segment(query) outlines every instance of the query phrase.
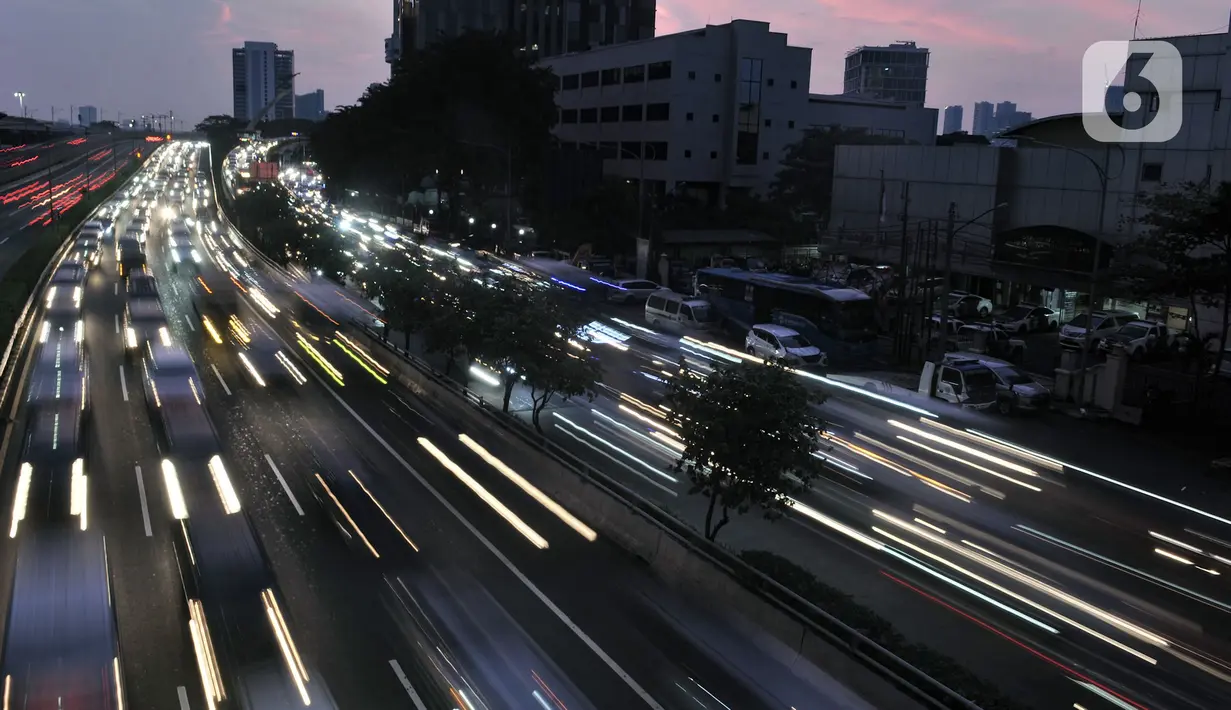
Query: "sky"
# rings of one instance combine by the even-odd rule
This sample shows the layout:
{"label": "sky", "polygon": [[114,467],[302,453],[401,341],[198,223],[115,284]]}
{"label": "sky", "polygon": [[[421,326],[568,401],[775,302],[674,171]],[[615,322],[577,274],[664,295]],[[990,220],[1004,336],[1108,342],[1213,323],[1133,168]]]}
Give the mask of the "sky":
{"label": "sky", "polygon": [[[369,83],[388,79],[382,44],[392,27],[393,0],[0,0],[0,112],[19,113],[15,91],[25,92],[28,109],[39,119],[67,116],[71,105],[96,105],[106,120],[151,113],[173,113],[190,127],[206,115],[231,112],[231,49],[247,40],[276,42],[280,48],[295,50],[297,93],[323,88],[327,108],[354,102]],[[813,47],[811,92],[840,93],[844,52],[854,47],[912,40],[931,50],[927,105],[934,107],[963,104],[968,129],[974,101],[1013,101],[1037,117],[1079,110],[1081,54],[1091,42],[1132,38],[1139,0],[770,0],[759,4],[738,0],[658,0],[655,32],[660,35],[738,19],[769,21],[772,31],[786,32],[791,45]],[[1226,31],[1231,4],[1208,0],[1141,0],[1137,37],[1153,37]]]}

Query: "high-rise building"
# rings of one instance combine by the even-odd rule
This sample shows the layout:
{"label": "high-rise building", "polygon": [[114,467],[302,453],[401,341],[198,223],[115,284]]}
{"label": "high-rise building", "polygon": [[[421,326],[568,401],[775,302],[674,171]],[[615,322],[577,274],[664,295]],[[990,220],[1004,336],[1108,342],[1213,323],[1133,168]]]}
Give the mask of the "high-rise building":
{"label": "high-rise building", "polygon": [[[278,50],[276,43],[248,41],[243,47],[232,49],[233,71],[233,114],[238,120],[249,121],[258,116],[264,119],[287,119],[295,117],[294,76],[294,50]],[[267,106],[268,111],[261,117]]]}
{"label": "high-rise building", "polygon": [[542,58],[625,42],[653,38],[657,0],[590,0],[580,3],[550,0],[393,0],[394,19],[392,35],[385,41],[386,62],[392,64],[408,54],[423,49],[437,39],[458,36],[468,30],[503,31],[515,38],[523,50],[538,58]]}
{"label": "high-rise building", "polygon": [[950,134],[962,131],[964,110],[962,105],[951,105],[945,107],[943,111],[943,134]]}
{"label": "high-rise building", "polygon": [[317,121],[324,120],[325,114],[324,91],[320,89],[301,95],[296,95],[294,100],[295,118]]}
{"label": "high-rise building", "polygon": [[1124,99],[1125,89],[1123,85],[1109,85],[1106,90],[1105,106],[1108,113],[1111,114],[1123,112],[1125,108],[1124,103]]}
{"label": "high-rise building", "polygon": [[861,46],[849,51],[845,57],[844,94],[921,105],[925,104],[926,96],[927,74],[930,54],[929,49],[917,47],[914,41],[904,41],[885,46]]}
{"label": "high-rise building", "polygon": [[997,131],[994,109],[994,105],[989,102],[983,101],[974,103],[971,134],[992,137]]}
{"label": "high-rise building", "polygon": [[90,126],[99,122],[99,112],[97,108],[93,106],[83,106],[78,107],[77,123],[82,126]]}

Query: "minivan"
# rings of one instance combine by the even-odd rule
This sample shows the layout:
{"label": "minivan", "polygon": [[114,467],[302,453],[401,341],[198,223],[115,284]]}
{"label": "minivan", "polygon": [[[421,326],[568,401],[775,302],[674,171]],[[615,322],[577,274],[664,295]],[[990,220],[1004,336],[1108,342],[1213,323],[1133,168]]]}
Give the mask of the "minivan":
{"label": "minivan", "polygon": [[996,404],[998,396],[995,376],[986,365],[973,358],[951,356],[946,358],[940,363],[926,362],[920,374],[919,393],[933,396],[951,403],[976,409],[986,409]]}
{"label": "minivan", "polygon": [[[1139,319],[1138,315],[1132,312],[1124,310],[1113,310],[1105,311],[1099,310],[1090,314],[1094,325],[1091,334],[1090,346],[1092,350],[1097,349],[1103,336],[1113,333],[1121,326]],[[1059,338],[1061,346],[1080,350],[1085,347],[1085,341],[1087,330],[1087,314],[1081,312],[1072,319],[1061,328]]]}
{"label": "minivan", "polygon": [[645,316],[647,323],[651,326],[661,325],[664,329],[677,332],[693,330],[710,330],[713,320],[711,304],[705,300],[676,293],[667,289],[663,289],[652,293],[646,301]]}

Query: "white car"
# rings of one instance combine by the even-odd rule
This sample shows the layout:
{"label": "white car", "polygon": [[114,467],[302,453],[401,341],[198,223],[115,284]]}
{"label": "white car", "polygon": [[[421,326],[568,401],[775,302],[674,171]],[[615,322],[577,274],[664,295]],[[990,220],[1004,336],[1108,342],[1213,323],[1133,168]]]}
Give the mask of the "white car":
{"label": "white car", "polygon": [[1059,313],[1049,308],[1029,303],[1021,303],[994,317],[993,322],[996,326],[1013,333],[1022,334],[1054,330],[1059,327]]}
{"label": "white car", "polygon": [[1122,325],[1114,332],[1103,336],[1099,344],[1099,349],[1109,353],[1113,347],[1122,347],[1127,355],[1133,359],[1142,359],[1151,355],[1164,355],[1168,353],[1173,337],[1167,327],[1162,323],[1139,320],[1135,320]]}
{"label": "white car", "polygon": [[795,330],[775,324],[756,324],[750,329],[745,338],[745,349],[749,354],[764,360],[782,361],[790,365],[801,366],[818,365],[823,367],[828,364],[826,355]]}
{"label": "white car", "polygon": [[993,307],[991,300],[973,293],[962,291],[950,291],[948,307],[951,315],[961,318],[986,317],[991,314]]}
{"label": "white car", "polygon": [[[1098,348],[1101,338],[1114,332],[1121,326],[1132,321],[1138,320],[1137,314],[1127,311],[1113,310],[1111,311],[1095,311],[1091,314],[1093,323],[1093,329],[1090,335],[1091,348]],[[1059,340],[1062,347],[1081,349],[1085,347],[1085,343],[1087,331],[1087,317],[1086,313],[1080,313],[1061,328]]]}
{"label": "white car", "polygon": [[613,288],[609,288],[608,300],[612,302],[623,303],[644,302],[649,296],[663,287],[651,281],[636,279],[624,279],[612,283]]}

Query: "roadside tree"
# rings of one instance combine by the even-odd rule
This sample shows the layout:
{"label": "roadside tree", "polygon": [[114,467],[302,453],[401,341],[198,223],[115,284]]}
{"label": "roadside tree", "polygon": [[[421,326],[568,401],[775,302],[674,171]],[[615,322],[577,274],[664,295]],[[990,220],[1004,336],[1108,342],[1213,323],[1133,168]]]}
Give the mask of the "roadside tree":
{"label": "roadside tree", "polygon": [[779,364],[745,365],[717,369],[704,378],[684,367],[669,385],[670,419],[679,432],[684,448],[673,468],[687,475],[692,485],[691,492],[709,498],[703,533],[712,542],[731,519],[731,512],[742,515],[759,508],[768,519],[777,519],[792,505],[791,500],[807,491],[822,469],[821,461],[812,453],[818,449],[824,424],[811,410],[814,399],[795,376]]}

